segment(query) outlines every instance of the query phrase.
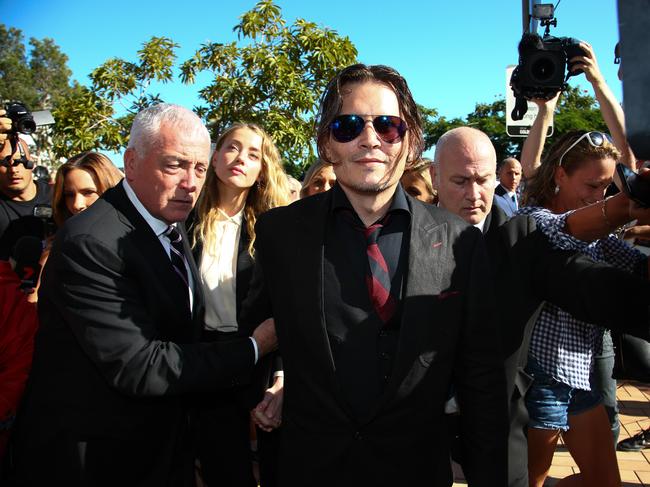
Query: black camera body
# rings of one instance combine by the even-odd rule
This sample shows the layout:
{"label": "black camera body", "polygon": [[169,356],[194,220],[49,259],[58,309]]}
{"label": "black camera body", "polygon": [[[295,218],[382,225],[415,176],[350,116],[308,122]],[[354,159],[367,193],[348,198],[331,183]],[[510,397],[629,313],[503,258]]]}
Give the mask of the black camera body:
{"label": "black camera body", "polygon": [[28,109],[23,103],[16,101],[10,102],[5,105],[6,115],[7,118],[11,119],[12,125],[10,133],[16,134],[14,133],[32,134],[36,129],[36,124],[32,115]]}
{"label": "black camera body", "polygon": [[572,66],[569,61],[573,57],[587,54],[580,46],[580,40],[568,37],[555,37],[548,35],[541,37],[535,33],[528,33],[523,35],[518,47],[519,53],[519,64],[512,73],[510,85],[517,100],[517,106],[513,112],[512,116],[514,120],[520,120],[526,112],[527,106],[524,100],[529,100],[534,98],[547,100],[552,98],[557,92],[566,88],[566,82],[569,77],[580,74],[583,70],[571,71]]}

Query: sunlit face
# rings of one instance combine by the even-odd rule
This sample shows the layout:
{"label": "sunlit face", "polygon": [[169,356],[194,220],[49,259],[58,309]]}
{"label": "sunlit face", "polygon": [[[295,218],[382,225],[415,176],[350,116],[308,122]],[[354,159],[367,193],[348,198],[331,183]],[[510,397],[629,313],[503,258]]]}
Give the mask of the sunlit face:
{"label": "sunlit face", "polygon": [[71,214],[74,215],[86,209],[96,201],[100,196],[98,192],[97,187],[90,173],[82,169],[71,169],[65,176],[63,186],[63,194],[66,207]]}
{"label": "sunlit face", "polygon": [[401,178],[401,182],[404,189],[408,194],[421,201],[427,203],[432,203],[434,199],[434,195],[429,190],[422,176],[415,172],[405,172]]}
{"label": "sunlit face", "polygon": [[333,187],[336,182],[336,176],[333,167],[330,165],[324,165],[312,178],[306,190],[306,195],[309,196],[327,191]]}
{"label": "sunlit face", "polygon": [[612,182],[616,163],[614,159],[608,158],[591,158],[587,159],[569,175],[560,167],[556,170],[555,181],[559,189],[554,201],[554,207],[561,212],[577,209],[594,203],[603,199],[607,188]]}
{"label": "sunlit face", "polygon": [[124,156],[126,178],[140,201],[152,215],[168,224],[185,220],[193,207],[203,185],[209,164],[210,142],[208,136],[201,133],[181,131],[176,127],[167,123],[162,123],[156,138],[141,155],[133,148],[127,149]]}
{"label": "sunlit face", "polygon": [[[32,176],[33,169],[26,169],[23,164],[13,165],[9,167],[4,164],[0,164],[0,190],[9,198],[21,199],[29,192],[35,192],[35,189]],[[0,160],[4,160],[7,157],[11,156],[11,161],[16,160],[22,157],[18,149],[12,156],[12,150],[11,143],[7,140],[4,144],[0,153]],[[29,161],[30,155],[27,145],[20,141],[26,157]]]}
{"label": "sunlit face", "polygon": [[485,144],[465,144],[461,146],[455,144],[444,147],[442,154],[437,155],[437,174],[434,183],[438,192],[438,204],[464,219],[468,223],[477,224],[483,221],[491,210],[494,193],[496,165],[495,156],[493,150]]}
{"label": "sunlit face", "polygon": [[253,186],[260,176],[262,165],[262,146],[263,140],[261,136],[249,128],[242,127],[231,132],[226,138],[220,148],[213,156],[212,166],[216,173],[219,185],[238,190],[248,190]]}
{"label": "sunlit face", "polygon": [[522,171],[520,163],[513,159],[508,159],[503,165],[499,173],[500,184],[509,192],[515,192],[521,182]]}
{"label": "sunlit face", "polygon": [[353,140],[345,143],[338,142],[330,135],[325,148],[328,156],[333,165],[337,181],[342,188],[352,192],[366,194],[376,194],[393,188],[398,182],[403,172],[407,156],[408,132],[404,140],[394,143],[389,143],[381,140],[375,131],[371,122],[374,117],[382,115],[400,116],[398,100],[392,89],[385,84],[374,82],[365,82],[345,85],[343,89],[342,104],[340,114],[354,114],[363,116],[366,124],[361,134]]}

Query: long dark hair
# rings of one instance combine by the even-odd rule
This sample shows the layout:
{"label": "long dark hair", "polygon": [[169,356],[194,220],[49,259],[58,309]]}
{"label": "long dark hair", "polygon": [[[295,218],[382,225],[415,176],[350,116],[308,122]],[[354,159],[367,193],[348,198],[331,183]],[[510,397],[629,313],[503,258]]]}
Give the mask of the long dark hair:
{"label": "long dark hair", "polygon": [[317,118],[317,148],[320,159],[332,163],[327,158],[325,147],[329,139],[330,125],[334,119],[340,112],[343,102],[343,90],[346,85],[357,83],[372,82],[378,82],[388,85],[395,93],[399,105],[400,115],[405,121],[408,127],[407,133],[409,152],[408,161],[420,160],[424,145],[421,118],[416,104],[406,81],[395,69],[382,65],[375,65],[355,64],[342,69],[329,83],[321,99],[320,109]]}

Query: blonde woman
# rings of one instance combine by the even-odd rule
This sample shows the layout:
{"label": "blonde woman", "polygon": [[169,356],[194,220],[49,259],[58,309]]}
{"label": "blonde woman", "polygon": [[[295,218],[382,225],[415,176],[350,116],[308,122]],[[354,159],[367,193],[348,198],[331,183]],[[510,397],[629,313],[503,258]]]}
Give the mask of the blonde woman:
{"label": "blonde woman", "polygon": [[300,198],[304,198],[310,196],[327,191],[336,184],[336,176],[333,170],[332,165],[327,163],[320,159],[317,159],[307,170],[303,179],[302,188],[300,192]]}
{"label": "blonde woman", "polygon": [[429,169],[432,163],[431,159],[422,158],[405,170],[400,180],[403,187],[406,192],[413,197],[423,202],[431,204],[437,204],[438,200],[437,192],[433,187]]}
{"label": "blonde woman", "polygon": [[[240,335],[249,336],[248,330],[240,329],[238,322],[243,300],[247,295],[253,268],[255,233],[255,222],[260,214],[274,207],[288,204],[289,191],[287,177],[281,165],[279,153],[272,140],[261,127],[253,124],[235,124],[226,130],[218,139],[203,191],[198,201],[193,232],[195,258],[199,266],[206,303],[204,340],[225,342]],[[198,414],[197,437],[198,454],[201,464],[203,479],[208,486],[256,486],[252,467],[249,436],[250,410],[254,405],[244,399],[251,396],[249,388],[244,385],[212,395]],[[282,388],[283,377],[276,377],[273,385],[269,390],[272,395]],[[275,417],[280,411],[269,411],[269,417]],[[270,377],[263,380],[270,383]]]}

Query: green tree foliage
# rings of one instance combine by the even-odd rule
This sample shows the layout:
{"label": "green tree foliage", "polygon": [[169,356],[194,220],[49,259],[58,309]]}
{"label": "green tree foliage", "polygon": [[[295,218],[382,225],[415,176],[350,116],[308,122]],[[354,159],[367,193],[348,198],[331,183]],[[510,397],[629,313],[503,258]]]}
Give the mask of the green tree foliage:
{"label": "green tree foliage", "polygon": [[149,93],[151,83],[155,81],[165,83],[172,81],[174,64],[178,45],[168,38],[162,37],[153,37],[137,52],[137,62],[132,62],[117,58],[107,60],[90,74],[91,87],[76,85],[68,98],[60,103],[53,112],[56,120],[55,137],[55,147],[58,155],[66,157],[82,151],[103,149],[117,151],[126,147],[131,124],[136,113],[150,105],[162,101],[158,94]]}
{"label": "green tree foliage", "polygon": [[181,79],[187,83],[193,83],[199,73],[206,71],[212,74],[212,81],[198,92],[205,105],[195,108],[206,121],[215,139],[227,126],[239,121],[259,123],[270,133],[282,154],[287,170],[294,175],[301,173],[305,163],[314,158],[314,120],[320,95],[337,70],[355,62],[357,51],[348,37],[339,36],[336,32],[299,18],[289,27],[281,15],[281,9],[270,0],[262,0],[251,10],[243,14],[234,29],[240,41],[225,44],[216,42],[202,45],[193,57],[181,65]]}
{"label": "green tree foliage", "polygon": [[31,38],[29,42],[30,48],[29,56],[27,53],[23,34],[21,30],[0,24],[0,98],[6,101],[15,100],[21,101],[34,111],[44,109],[51,109],[58,101],[66,96],[70,90],[69,80],[71,73],[66,63],[68,59],[52,39],[46,38],[42,40]]}
{"label": "green tree foliage", "polygon": [[[426,149],[433,147],[442,134],[453,128],[461,126],[472,126],[486,133],[494,144],[497,154],[497,162],[509,156],[519,157],[524,138],[511,138],[506,134],[505,121],[505,98],[500,98],[491,103],[477,103],[474,111],[463,118],[448,119],[444,117],[437,117],[434,110],[433,116],[427,114],[421,106],[421,110],[426,120],[424,128]],[[554,120],[554,135],[546,140],[546,147],[548,147],[563,134],[572,130],[589,130],[608,131],[595,98],[586,94],[576,87],[570,87],[562,94],[556,110]]]}

